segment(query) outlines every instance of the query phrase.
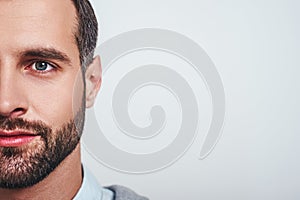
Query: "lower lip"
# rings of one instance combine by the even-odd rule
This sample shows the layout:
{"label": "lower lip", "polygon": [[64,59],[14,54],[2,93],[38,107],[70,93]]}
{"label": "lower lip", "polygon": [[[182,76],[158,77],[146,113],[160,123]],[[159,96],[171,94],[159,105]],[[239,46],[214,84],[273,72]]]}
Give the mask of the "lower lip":
{"label": "lower lip", "polygon": [[23,145],[25,145],[31,142],[31,141],[37,137],[36,135],[32,136],[24,135],[20,135],[22,136],[11,136],[7,137],[3,136],[0,136],[0,147],[19,147]]}

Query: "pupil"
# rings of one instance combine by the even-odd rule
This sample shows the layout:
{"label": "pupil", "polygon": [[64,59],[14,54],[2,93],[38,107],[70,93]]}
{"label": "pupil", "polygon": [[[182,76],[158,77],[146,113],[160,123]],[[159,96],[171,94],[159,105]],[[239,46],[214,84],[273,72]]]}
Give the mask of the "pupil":
{"label": "pupil", "polygon": [[46,70],[47,68],[47,63],[43,62],[40,62],[36,63],[36,69],[39,70]]}

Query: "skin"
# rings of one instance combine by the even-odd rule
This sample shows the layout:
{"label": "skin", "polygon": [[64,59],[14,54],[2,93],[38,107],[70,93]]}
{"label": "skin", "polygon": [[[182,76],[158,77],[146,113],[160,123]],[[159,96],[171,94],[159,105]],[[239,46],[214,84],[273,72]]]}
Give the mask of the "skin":
{"label": "skin", "polygon": [[[83,80],[86,79],[86,107],[91,107],[99,90],[101,83],[101,71],[100,58],[96,57],[86,70],[85,77],[83,77],[81,72],[78,48],[75,41],[74,33],[76,30],[76,10],[70,0],[32,0],[28,1],[12,0],[0,0],[0,111],[1,115],[13,118],[22,118],[30,121],[39,120],[50,126],[54,129],[57,129],[74,117],[82,102],[82,96],[84,91]],[[56,199],[71,199],[75,196],[79,189],[82,181],[80,147],[80,142],[74,151],[47,177],[35,185],[31,187],[23,189],[0,189],[0,199]],[[42,74],[37,70],[34,61],[44,61],[50,63]],[[64,59],[58,58],[49,54],[41,55],[49,50],[59,52],[64,55]],[[35,144],[39,142],[37,137],[28,144],[28,148],[33,148]],[[51,68],[52,64],[56,68]]]}

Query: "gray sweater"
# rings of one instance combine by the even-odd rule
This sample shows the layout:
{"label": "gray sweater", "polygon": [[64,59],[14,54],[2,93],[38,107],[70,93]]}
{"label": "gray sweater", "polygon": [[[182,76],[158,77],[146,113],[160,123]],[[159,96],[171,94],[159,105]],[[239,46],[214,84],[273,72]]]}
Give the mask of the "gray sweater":
{"label": "gray sweater", "polygon": [[141,196],[137,194],[131,190],[123,186],[115,185],[107,187],[106,188],[108,189],[112,191],[113,191],[115,199],[116,200],[149,200],[148,198]]}

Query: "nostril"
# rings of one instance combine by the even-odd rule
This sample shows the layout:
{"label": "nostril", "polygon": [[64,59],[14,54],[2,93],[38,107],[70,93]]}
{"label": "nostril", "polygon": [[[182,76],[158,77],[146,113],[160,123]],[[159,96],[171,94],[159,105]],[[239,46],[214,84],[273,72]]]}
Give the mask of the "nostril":
{"label": "nostril", "polygon": [[12,111],[14,112],[23,112],[25,110],[22,108],[17,108]]}
{"label": "nostril", "polygon": [[24,108],[18,108],[14,109],[10,114],[10,117],[18,117],[22,115],[26,112]]}

